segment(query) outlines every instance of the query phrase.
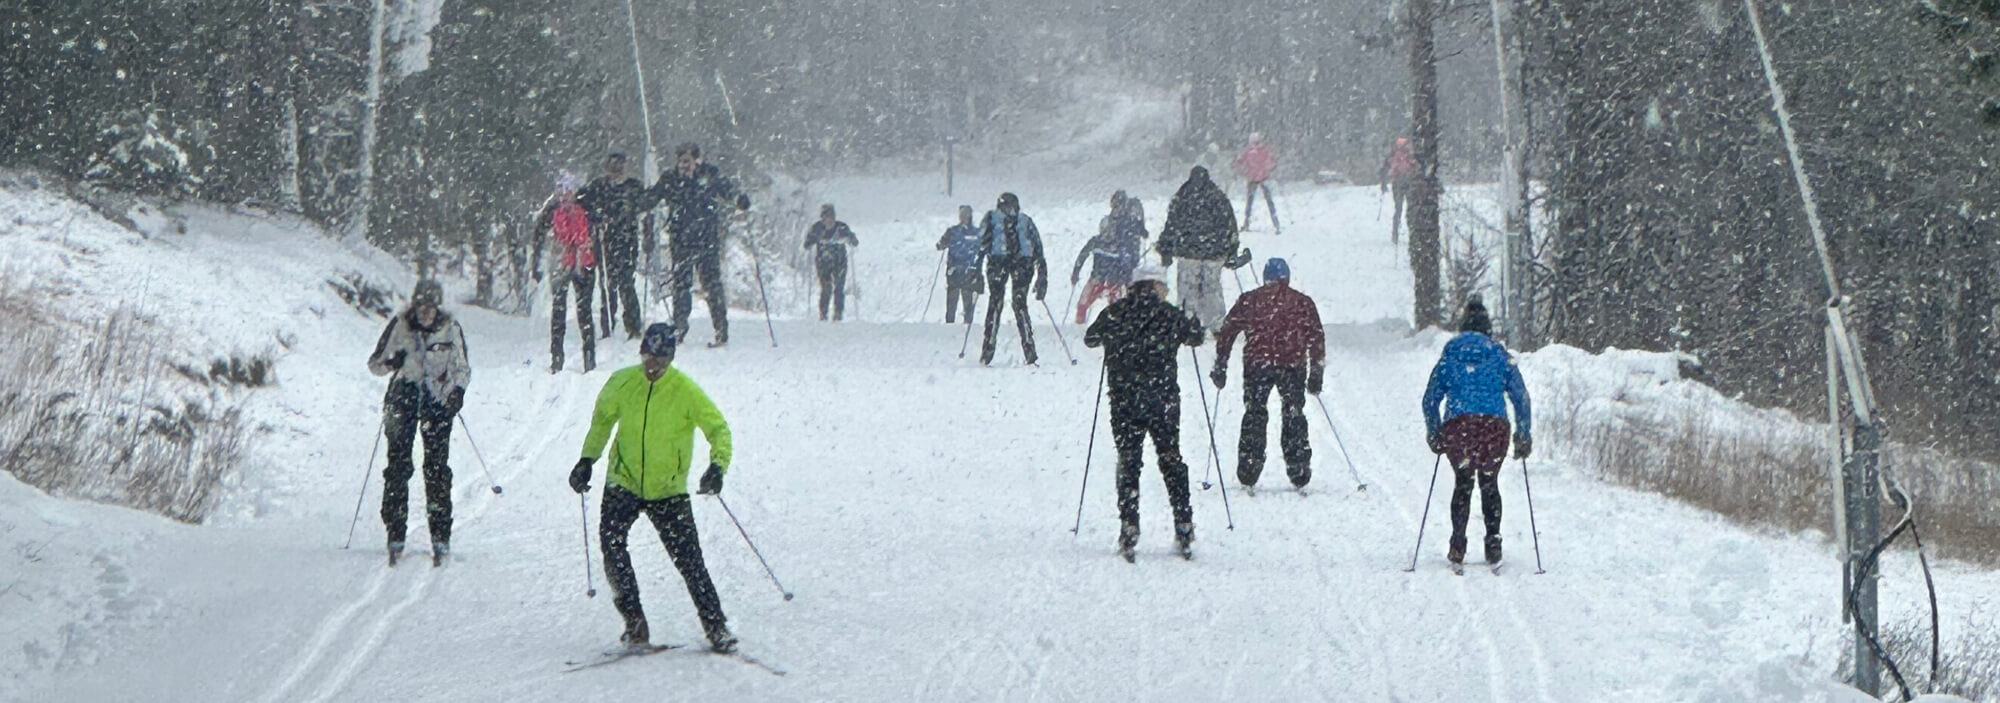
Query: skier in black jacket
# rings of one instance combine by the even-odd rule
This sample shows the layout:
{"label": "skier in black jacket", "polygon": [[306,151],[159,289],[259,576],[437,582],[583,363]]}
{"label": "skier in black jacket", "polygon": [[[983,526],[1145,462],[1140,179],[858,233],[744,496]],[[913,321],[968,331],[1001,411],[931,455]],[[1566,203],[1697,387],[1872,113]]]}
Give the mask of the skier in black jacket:
{"label": "skier in black jacket", "polygon": [[858,246],[858,240],[847,224],[836,219],[834,205],[823,203],[819,219],[809,228],[804,245],[805,249],[813,251],[819,289],[818,306],[820,321],[826,321],[829,301],[833,306],[833,321],[839,321],[843,318],[848,266],[847,247]]}
{"label": "skier in black jacket", "polygon": [[1211,179],[1205,168],[1196,166],[1170,202],[1167,219],[1155,245],[1163,266],[1171,265],[1176,258],[1181,259],[1177,283],[1182,307],[1194,315],[1211,331],[1218,330],[1227,309],[1220,274],[1221,269],[1241,266],[1249,258],[1238,254],[1239,239],[1237,223],[1228,197]]}
{"label": "skier in black jacket", "polygon": [[723,177],[715,166],[705,163],[697,144],[685,143],[676,149],[676,168],[662,175],[651,191],[652,197],[668,205],[667,225],[672,253],[672,273],[673,325],[683,339],[686,335],[692,300],[692,291],[697,273],[710,314],[715,335],[712,347],[725,345],[728,338],[727,301],[721,265],[723,227],[721,221],[731,203],[739,211],[749,210],[751,202],[733,180]]}
{"label": "skier in black jacket", "polygon": [[1012,193],[1003,193],[998,200],[997,208],[986,215],[981,226],[981,250],[985,252],[990,298],[981,353],[981,364],[990,364],[995,352],[1002,309],[999,302],[1002,295],[1011,292],[1010,299],[1023,349],[1025,364],[1033,366],[1037,360],[1027,299],[1031,283],[1036,300],[1043,300],[1047,291],[1048,273],[1044,247],[1034,220],[1021,212],[1018,198]]}
{"label": "skier in black jacket", "polygon": [[1121,528],[1118,544],[1119,555],[1131,563],[1138,536],[1138,477],[1143,464],[1143,440],[1151,435],[1174,516],[1176,548],[1182,557],[1191,559],[1193,528],[1187,469],[1178,445],[1180,409],[1177,353],[1180,346],[1198,347],[1206,335],[1196,320],[1166,301],[1165,273],[1157,267],[1140,267],[1126,296],[1111,304],[1089,327],[1083,340],[1088,347],[1104,347],[1112,429],[1119,456],[1116,482]]}
{"label": "skier in black jacket", "polygon": [[[622,321],[629,338],[636,338],[640,335],[641,316],[634,278],[642,248],[638,224],[639,214],[652,208],[658,201],[639,179],[625,175],[626,155],[613,151],[604,160],[604,175],[592,181],[578,192],[578,201],[584,208],[595,232],[607,286],[604,307],[604,337],[612,335],[611,317],[622,313]],[[646,242],[643,251],[651,252],[653,243]]]}

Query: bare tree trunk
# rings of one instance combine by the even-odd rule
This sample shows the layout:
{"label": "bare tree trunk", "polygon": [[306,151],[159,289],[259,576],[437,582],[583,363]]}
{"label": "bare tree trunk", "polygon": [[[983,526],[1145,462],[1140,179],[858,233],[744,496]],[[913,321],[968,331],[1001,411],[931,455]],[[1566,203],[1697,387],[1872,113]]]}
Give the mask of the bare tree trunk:
{"label": "bare tree trunk", "polygon": [[359,178],[354,210],[347,235],[358,240],[367,236],[374,188],[374,157],[382,96],[385,53],[386,0],[374,0],[371,17],[368,68],[365,99],[366,116],[362,124],[358,170]]}
{"label": "bare tree trunk", "polygon": [[1513,0],[1490,0],[1503,134],[1500,197],[1503,206],[1504,262],[1501,268],[1503,290],[1501,316],[1506,339],[1517,346],[1526,346],[1528,330],[1533,327],[1534,301],[1528,285],[1531,269],[1532,246],[1528,236],[1528,196],[1524,130],[1521,126],[1524,111],[1520,73],[1519,33],[1514,23]]}
{"label": "bare tree trunk", "polygon": [[1438,81],[1432,25],[1435,14],[1434,0],[1411,0],[1407,8],[1411,46],[1413,154],[1419,165],[1419,176],[1412,185],[1409,196],[1410,260],[1414,276],[1414,306],[1412,323],[1418,329],[1440,324],[1442,299],[1439,264],[1440,240],[1440,202],[1442,187],[1438,175],[1439,126],[1437,120],[1437,97]]}

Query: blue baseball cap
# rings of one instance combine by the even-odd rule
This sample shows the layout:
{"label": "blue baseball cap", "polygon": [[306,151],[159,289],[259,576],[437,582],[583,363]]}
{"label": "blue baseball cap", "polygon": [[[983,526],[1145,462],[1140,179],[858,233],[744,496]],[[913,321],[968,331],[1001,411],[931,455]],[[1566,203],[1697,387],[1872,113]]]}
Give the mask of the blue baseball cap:
{"label": "blue baseball cap", "polygon": [[1289,266],[1284,259],[1275,257],[1268,260],[1263,272],[1264,281],[1281,280],[1289,280],[1290,275]]}

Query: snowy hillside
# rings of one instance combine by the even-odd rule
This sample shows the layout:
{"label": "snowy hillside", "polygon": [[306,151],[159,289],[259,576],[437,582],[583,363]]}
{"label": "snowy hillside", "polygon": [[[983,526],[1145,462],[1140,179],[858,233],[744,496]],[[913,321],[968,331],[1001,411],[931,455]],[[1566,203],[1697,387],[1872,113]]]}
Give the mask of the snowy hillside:
{"label": "snowy hillside", "polygon": [[[1368,188],[1281,185],[1282,237],[1263,227],[1245,237],[1258,257],[1283,256],[1330,326],[1326,405],[1367,490],[1357,492],[1318,408],[1309,406],[1316,469],[1311,494],[1249,494],[1197,489],[1195,560],[1171,557],[1166,500],[1151,466],[1141,480],[1144,533],[1136,566],[1116,559],[1109,431],[1090,431],[1099,357],[1063,319],[1074,366],[1036,304],[1040,368],[1019,368],[1019,347],[1004,330],[992,369],[957,356],[963,327],[942,325],[942,293],[920,321],[937,257],[934,244],[959,200],[983,207],[1005,180],[974,181],[961,199],[862,177],[826,184],[859,236],[853,321],[835,325],[779,318],[772,347],[759,318],[738,310],[729,349],[685,348],[678,360],[730,417],[737,453],[724,496],[795,600],[785,601],[713,499],[695,501],[708,563],[743,648],[785,675],[689,649],[569,674],[562,664],[608,646],[620,630],[608,597],[585,598],[586,582],[605,588],[594,540],[597,494],[580,507],[566,483],[597,391],[612,370],[636,361],[636,344],[620,335],[600,346],[597,372],[547,374],[548,322],[459,307],[475,371],[453,452],[459,520],[451,563],[384,568],[378,457],[371,463],[383,384],[363,366],[382,323],[348,306],[324,281],[351,271],[406,292],[411,277],[377,252],[346,247],[292,221],[198,207],[169,209],[143,237],[45,190],[0,188],[0,258],[44,288],[65,286],[59,307],[78,315],[137,300],[183,331],[188,353],[272,346],[279,384],[251,395],[250,459],[208,524],[194,527],[119,508],[54,499],[0,474],[0,533],[10,547],[0,582],[0,701],[924,700],[1849,701],[1828,681],[1845,646],[1836,600],[1840,567],[1821,537],[1760,534],[1660,497],[1607,486],[1559,444],[1543,443],[1529,463],[1544,574],[1539,574],[1519,462],[1504,469],[1506,570],[1453,576],[1443,565],[1446,483],[1434,498],[1416,571],[1406,574],[1431,475],[1416,399],[1446,336],[1405,333],[1411,287]],[[1672,358],[1556,349],[1523,361],[1531,393],[1549,396],[1564,373],[1594,376],[1579,388],[1670,388],[1625,401],[1709,403],[1720,418],[1750,410],[1671,378]],[[1101,215],[1109,189],[1022,191],[1053,252],[1048,306],[1065,319],[1066,267]],[[701,637],[683,588],[656,542],[640,527],[631,541],[655,641],[697,644]],[[1214,441],[1232,478],[1241,393],[1216,390],[1184,365],[1182,437],[1196,481],[1213,468],[1202,406],[1220,403]],[[1949,565],[1937,574],[1945,612],[1990,614],[2000,607],[2000,575]],[[1904,555],[1889,556],[1882,601],[1889,620],[1914,618],[1923,585]],[[1130,183],[1156,230],[1175,182]],[[342,549],[365,470],[372,466],[352,549]],[[1069,533],[1088,455],[1081,530]],[[1946,620],[1947,642],[1973,625]]]}

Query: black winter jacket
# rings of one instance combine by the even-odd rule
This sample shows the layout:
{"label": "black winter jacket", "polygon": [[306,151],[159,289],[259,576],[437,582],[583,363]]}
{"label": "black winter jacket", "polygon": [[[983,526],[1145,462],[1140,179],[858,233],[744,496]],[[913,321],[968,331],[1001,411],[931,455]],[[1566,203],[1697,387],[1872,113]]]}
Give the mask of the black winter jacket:
{"label": "black winter jacket", "polygon": [[1104,347],[1110,393],[1116,401],[1178,396],[1178,353],[1181,346],[1198,347],[1205,337],[1204,331],[1196,321],[1177,307],[1147,292],[1135,292],[1111,304],[1089,327],[1084,338],[1087,347]]}
{"label": "black winter jacket", "polygon": [[1237,252],[1239,245],[1238,231],[1233,208],[1226,194],[1204,172],[1192,176],[1180,188],[1170,203],[1166,222],[1156,243],[1156,250],[1164,257],[1216,260],[1228,259]]}

